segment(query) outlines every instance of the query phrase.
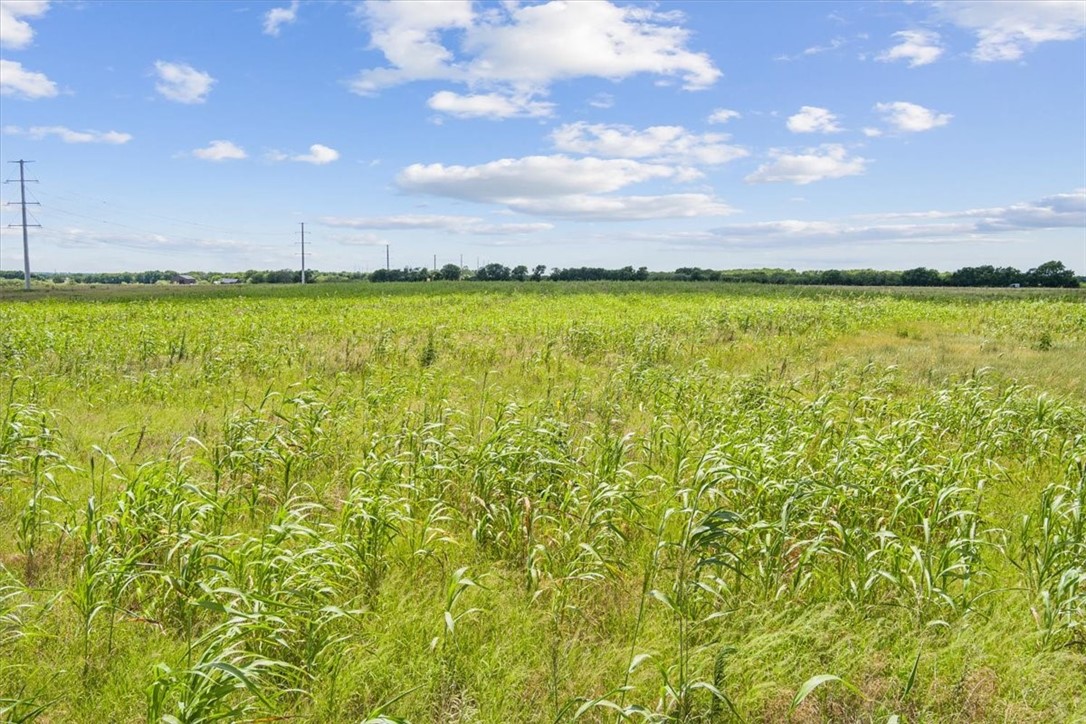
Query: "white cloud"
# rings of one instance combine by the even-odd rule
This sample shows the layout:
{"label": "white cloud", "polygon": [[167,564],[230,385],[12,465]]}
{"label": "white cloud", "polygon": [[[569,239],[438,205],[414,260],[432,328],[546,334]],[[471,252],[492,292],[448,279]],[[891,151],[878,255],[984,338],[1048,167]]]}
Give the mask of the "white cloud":
{"label": "white cloud", "polygon": [[571,158],[560,155],[548,156],[532,156],[514,159],[503,159],[475,166],[432,164],[414,164],[402,170],[397,177],[397,185],[408,191],[428,193],[473,201],[495,202],[522,197],[549,197],[585,193],[602,193],[614,191],[634,183],[658,179],[686,180],[687,170],[665,165],[643,163],[627,159]]}
{"label": "white cloud", "polygon": [[736,213],[735,209],[707,194],[675,194],[651,196],[603,196],[583,194],[547,198],[527,198],[511,199],[507,201],[508,207],[518,212],[571,220],[592,221],[616,221],[723,216]]}
{"label": "white cloud", "polygon": [[795,55],[790,56],[785,54],[776,56],[773,60],[789,62],[800,60],[806,57],[817,55],[836,50],[842,47],[846,44],[846,39],[837,37],[830,40],[828,44],[824,45],[817,45],[806,48],[801,52]]}
{"label": "white cloud", "polygon": [[519,7],[511,11],[508,24],[480,23],[469,31],[466,49],[476,55],[471,67],[472,75],[481,79],[545,85],[555,80],[585,76],[619,79],[642,73],[664,76],[681,76],[685,89],[694,90],[710,87],[721,75],[707,54],[691,52],[685,48],[690,32],[676,24],[678,14],[657,12],[646,6],[618,6],[602,1],[554,2]]}
{"label": "white cloud", "polygon": [[293,161],[308,163],[315,165],[323,165],[334,162],[340,158],[339,152],[332,148],[321,144],[314,144],[309,147],[309,153],[290,156],[289,159]]}
{"label": "white cloud", "polygon": [[720,124],[727,123],[729,120],[742,117],[740,113],[736,111],[728,109],[720,108],[713,111],[708,118],[708,122],[712,124]]}
{"label": "white cloud", "polygon": [[130,134],[113,131],[104,132],[94,131],[75,131],[62,126],[36,126],[25,129],[15,126],[6,126],[2,129],[4,134],[13,135],[23,135],[38,140],[51,136],[55,136],[65,143],[101,143],[118,145],[127,143],[133,138]]}
{"label": "white cloud", "polygon": [[323,237],[331,241],[345,245],[352,246],[388,246],[390,242],[376,234],[370,233],[364,233],[360,234],[330,234]]}
{"label": "white cloud", "polygon": [[614,106],[615,100],[614,96],[609,93],[600,92],[595,94],[593,97],[588,100],[588,105],[601,109],[608,109]]}
{"label": "white cloud", "polygon": [[320,221],[323,225],[338,227],[391,230],[398,229],[445,229],[460,228],[482,221],[477,217],[446,215],[416,214],[357,217],[322,217]]}
{"label": "white cloud", "polygon": [[827,109],[813,106],[802,106],[799,112],[787,119],[787,128],[794,133],[835,133],[843,131],[837,123],[837,117]]}
{"label": "white cloud", "polygon": [[942,18],[975,34],[978,42],[972,53],[973,59],[984,62],[1018,60],[1026,52],[1045,42],[1076,40],[1086,34],[1086,11],[1081,0],[1004,0],[998,3],[987,0],[955,0],[951,2],[937,2],[936,6]]}
{"label": "white cloud", "polygon": [[926,241],[934,239],[961,240],[970,234],[973,226],[962,223],[922,224],[893,224],[889,225],[865,224],[847,221],[825,221],[781,220],[724,226],[712,230],[716,241],[739,245],[770,245],[799,246],[813,244],[850,244],[880,241]]}
{"label": "white cloud", "polygon": [[56,84],[43,73],[27,70],[18,61],[0,60],[0,95],[11,95],[26,99],[33,99],[55,97],[58,93]]}
{"label": "white cloud", "polygon": [[408,214],[404,215],[357,217],[323,217],[320,222],[326,226],[365,229],[396,230],[409,229],[439,229],[458,234],[503,235],[517,235],[535,233],[549,230],[554,228],[552,224],[544,222],[522,223],[489,223],[478,217],[451,215]]}
{"label": "white cloud", "polygon": [[147,250],[157,252],[180,251],[189,253],[196,252],[250,252],[274,249],[274,247],[257,244],[250,241],[226,238],[198,238],[183,236],[166,235],[149,232],[122,232],[110,229],[101,230],[71,226],[52,229],[42,232],[52,245],[68,249],[90,248]]}
{"label": "white cloud", "polygon": [[530,96],[523,95],[519,96],[496,93],[470,94],[463,95],[447,90],[436,92],[428,101],[428,105],[431,109],[461,118],[480,118],[501,119],[513,117],[536,117],[551,116],[555,104],[530,100]]}
{"label": "white cloud", "polygon": [[553,224],[545,222],[529,222],[527,223],[480,223],[467,228],[466,233],[485,235],[519,235],[536,233],[549,230],[554,228]]}
{"label": "white cloud", "polygon": [[471,167],[415,164],[404,169],[397,177],[397,183],[404,191],[430,194],[474,202],[502,204],[511,211],[549,217],[585,220],[623,220],[721,215],[734,212],[730,207],[705,194],[677,194],[657,196],[610,196],[602,195],[636,183],[658,180],[688,181],[698,173],[687,167],[644,163],[630,159],[572,158],[556,155],[505,159]]}
{"label": "white cloud", "polygon": [[158,80],[155,87],[158,92],[167,99],[186,104],[196,104],[205,102],[216,80],[206,72],[199,71],[189,65],[181,63],[173,63],[159,60],[154,63]]}
{"label": "white cloud", "polygon": [[[834,221],[787,220],[729,225],[711,230],[713,241],[734,244],[799,246],[813,244],[851,244],[877,241],[915,243],[960,243],[967,240],[983,240],[1017,232],[1029,234],[1038,230],[1086,227],[1086,189],[1079,189],[1070,193],[1058,194],[1032,202],[1013,204],[1009,206],[958,211],[930,211],[895,214],[854,216]],[[910,219],[920,219],[920,223],[899,223]]]}
{"label": "white cloud", "polygon": [[245,159],[248,155],[242,148],[230,141],[224,140],[213,140],[208,147],[193,150],[192,155],[200,159],[213,161],[236,160]]}
{"label": "white cloud", "polygon": [[[477,7],[467,0],[419,1],[401,3],[365,2],[359,13],[371,35],[371,47],[384,53],[388,66],[363,71],[350,82],[350,89],[365,96],[395,85],[421,80],[442,80],[467,84],[475,95],[478,90],[499,91],[502,97],[518,99],[523,107],[533,96],[545,94],[552,82],[579,77],[599,77],[617,81],[638,74],[680,78],[686,90],[699,90],[711,86],[721,75],[707,54],[687,49],[690,32],[679,24],[683,18],[678,12],[660,12],[647,6],[618,6],[603,0],[557,1],[528,5],[507,2],[499,7]],[[458,30],[459,46],[446,47],[443,32]],[[480,95],[493,104],[491,93]],[[455,106],[463,110],[463,100]]]}
{"label": "white cloud", "polygon": [[879,103],[874,106],[875,111],[883,114],[885,122],[900,132],[920,132],[946,125],[954,117],[950,114],[940,113],[916,104],[898,101],[889,103]]}
{"label": "white cloud", "polygon": [[979,217],[978,231],[1004,231],[1055,228],[1063,227],[1080,229],[1086,229],[1086,188],[1067,193],[1054,195],[1031,202],[1015,204],[1010,206],[969,212],[968,216]]}
{"label": "white cloud", "polygon": [[359,12],[370,33],[370,47],[381,51],[389,63],[388,67],[364,71],[350,84],[352,90],[363,95],[375,93],[383,88],[416,80],[449,80],[463,76],[463,70],[452,65],[453,53],[442,45],[440,35],[441,30],[466,29],[472,25],[474,18],[471,0],[417,0],[413,2],[368,2],[359,6]]}
{"label": "white cloud", "polygon": [[883,62],[891,62],[899,60],[906,60],[910,69],[935,62],[945,52],[940,44],[940,37],[938,33],[924,30],[905,30],[894,33],[892,37],[899,38],[901,42],[878,55],[876,59]]}
{"label": "white cloud", "polygon": [[263,31],[265,34],[277,37],[280,33],[283,25],[292,24],[296,20],[299,4],[299,0],[292,0],[291,4],[287,7],[281,7],[273,8],[267,11],[264,16]]}
{"label": "white cloud", "polygon": [[1031,202],[1016,203],[1009,206],[951,211],[937,211],[911,212],[861,216],[855,218],[872,219],[882,221],[908,219],[973,219],[979,230],[1017,230],[1039,228],[1086,228],[1086,187],[1068,193],[1056,194]]}
{"label": "white cloud", "polygon": [[839,178],[856,175],[861,175],[866,171],[867,159],[857,156],[850,157],[844,146],[837,144],[824,144],[820,147],[797,154],[790,154],[778,149],[770,150],[771,162],[760,166],[756,171],[745,178],[746,183],[788,182],[803,185],[822,180]]}
{"label": "white cloud", "polygon": [[34,30],[24,18],[37,18],[44,14],[49,8],[49,0],[0,0],[0,46],[15,49],[21,49],[30,45],[34,36]]}
{"label": "white cloud", "polygon": [[869,138],[874,138],[882,136],[883,132],[879,129],[874,127],[863,127],[862,130],[863,135]]}
{"label": "white cloud", "polygon": [[719,165],[750,154],[745,149],[724,143],[730,138],[725,134],[715,133],[695,134],[680,126],[653,126],[640,131],[624,125],[592,124],[578,122],[561,126],[550,135],[555,146],[560,151],[615,158],[650,159],[663,162],[702,165]]}

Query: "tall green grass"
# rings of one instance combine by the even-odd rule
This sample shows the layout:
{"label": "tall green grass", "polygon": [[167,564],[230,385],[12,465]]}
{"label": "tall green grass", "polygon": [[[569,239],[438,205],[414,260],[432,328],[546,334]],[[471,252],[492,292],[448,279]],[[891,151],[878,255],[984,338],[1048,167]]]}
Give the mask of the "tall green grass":
{"label": "tall green grass", "polygon": [[0,308],[0,718],[16,721],[553,721],[1065,721],[1086,716],[1086,378],[1086,308],[1077,297],[931,297],[695,288],[517,287],[463,291],[445,284],[428,293],[352,291],[41,299]]}

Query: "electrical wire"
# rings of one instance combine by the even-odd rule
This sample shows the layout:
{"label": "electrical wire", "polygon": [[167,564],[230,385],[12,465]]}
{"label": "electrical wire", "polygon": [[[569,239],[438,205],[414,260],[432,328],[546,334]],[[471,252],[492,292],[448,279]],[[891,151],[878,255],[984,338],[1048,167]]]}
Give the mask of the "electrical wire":
{"label": "electrical wire", "polygon": [[144,216],[231,234],[269,236],[294,236],[293,232],[270,232],[266,233],[249,230],[233,229],[154,213],[127,208],[114,202],[107,201],[69,190],[62,192],[52,190],[41,195],[46,198],[56,198],[79,203],[80,199],[111,207],[130,215]]}

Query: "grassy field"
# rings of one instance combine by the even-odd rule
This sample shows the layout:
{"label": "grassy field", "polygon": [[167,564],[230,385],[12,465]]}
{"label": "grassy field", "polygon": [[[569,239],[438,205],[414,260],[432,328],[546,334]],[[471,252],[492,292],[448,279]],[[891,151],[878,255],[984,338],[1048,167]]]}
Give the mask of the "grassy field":
{"label": "grassy field", "polygon": [[374,721],[451,722],[679,721],[1046,722],[1086,720],[1086,294],[758,287],[698,284],[437,284],[292,287],[4,290],[0,313],[0,720],[49,722]]}

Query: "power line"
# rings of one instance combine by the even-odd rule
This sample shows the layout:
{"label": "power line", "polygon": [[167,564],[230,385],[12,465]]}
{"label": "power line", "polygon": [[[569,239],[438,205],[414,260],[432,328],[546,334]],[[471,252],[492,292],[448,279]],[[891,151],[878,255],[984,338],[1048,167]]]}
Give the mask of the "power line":
{"label": "power line", "polygon": [[[17,204],[21,206],[21,220],[24,262],[24,287],[28,292],[31,287],[31,277],[29,255],[28,237],[27,206],[25,186],[26,182],[38,182],[32,179],[25,179],[24,167],[26,163],[30,163],[34,161],[26,161],[21,159],[10,163],[19,163],[20,202]],[[6,180],[5,183],[11,183],[15,180]],[[40,224],[32,224],[35,226],[40,228]],[[28,202],[34,205],[38,202]],[[16,202],[9,202],[13,206]],[[12,228],[17,225],[8,225]]]}
{"label": "power line", "polygon": [[[49,208],[50,212],[88,220],[101,224],[123,228],[144,235],[166,239],[171,239],[194,242],[198,244],[208,243],[208,239],[204,238],[174,233],[164,234],[160,232],[108,220],[58,207],[50,204]],[[153,247],[136,244],[127,244],[112,238],[110,245],[136,249],[154,251]],[[269,249],[273,247],[269,245],[264,246]]]}
{"label": "power line", "polygon": [[108,201],[72,191],[66,191],[62,193],[54,191],[47,195],[75,202],[81,200],[90,201],[133,215],[155,218],[191,226],[199,227],[230,234],[242,234],[268,236],[282,236],[285,232],[277,232],[265,233],[239,229],[228,228],[180,218],[134,209]]}

